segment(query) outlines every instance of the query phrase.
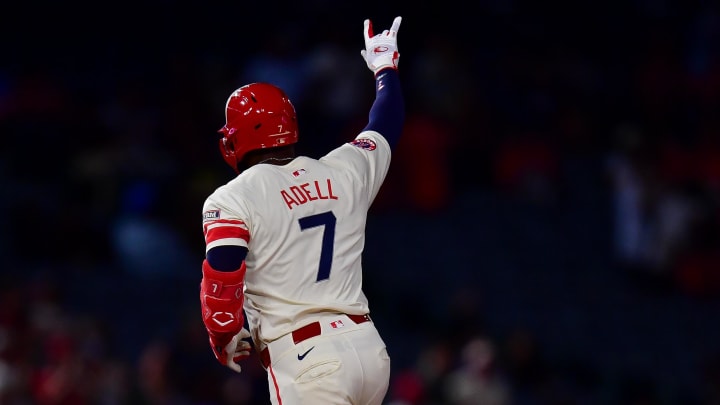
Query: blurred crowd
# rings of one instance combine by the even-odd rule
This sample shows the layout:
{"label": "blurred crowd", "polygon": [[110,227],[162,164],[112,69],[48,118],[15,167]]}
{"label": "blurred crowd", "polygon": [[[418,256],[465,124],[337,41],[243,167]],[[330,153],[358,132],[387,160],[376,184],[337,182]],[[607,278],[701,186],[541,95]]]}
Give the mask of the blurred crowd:
{"label": "blurred crowd", "polygon": [[[285,7],[275,21],[253,20],[240,5],[185,8],[158,1],[131,7],[109,6],[114,19],[54,19],[66,6],[50,5],[35,22],[58,35],[30,32],[7,39],[0,72],[0,206],[6,214],[0,218],[0,405],[231,405],[268,403],[266,376],[253,354],[239,375],[219,366],[213,357],[199,315],[197,295],[203,249],[200,215],[203,198],[234,175],[217,153],[218,130],[224,123],[224,102],[232,90],[251,81],[269,81],[286,89],[298,110],[302,153],[319,157],[363,128],[374,96],[373,80],[360,55],[362,19],[371,17],[383,26],[397,14],[404,17],[399,37],[401,75],[407,104],[407,123],[387,180],[370,213],[364,277],[372,311],[394,362],[387,405],[483,405],[668,404],[711,405],[720,403],[720,112],[720,8],[712,2],[634,1],[548,7],[528,1],[480,1],[475,12],[457,15],[453,6],[439,11],[417,6],[408,12],[391,4],[381,10],[318,1]],[[254,4],[254,15],[273,15],[273,5]],[[20,20],[4,27],[21,28]]]}

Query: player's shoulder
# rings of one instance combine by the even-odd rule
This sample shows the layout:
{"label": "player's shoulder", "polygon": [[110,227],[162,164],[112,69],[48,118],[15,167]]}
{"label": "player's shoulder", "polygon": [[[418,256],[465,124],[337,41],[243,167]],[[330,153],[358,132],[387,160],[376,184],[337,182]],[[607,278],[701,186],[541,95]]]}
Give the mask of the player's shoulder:
{"label": "player's shoulder", "polygon": [[242,187],[242,183],[241,174],[223,184],[218,186],[206,197],[205,202],[206,205],[212,203],[222,203],[230,199],[233,194],[237,194],[237,190]]}
{"label": "player's shoulder", "polygon": [[209,215],[228,215],[232,217],[241,216],[243,212],[247,212],[251,203],[247,197],[252,194],[247,192],[240,177],[239,175],[230,181],[218,187],[211,193],[207,196],[203,204],[203,219],[207,220]]}

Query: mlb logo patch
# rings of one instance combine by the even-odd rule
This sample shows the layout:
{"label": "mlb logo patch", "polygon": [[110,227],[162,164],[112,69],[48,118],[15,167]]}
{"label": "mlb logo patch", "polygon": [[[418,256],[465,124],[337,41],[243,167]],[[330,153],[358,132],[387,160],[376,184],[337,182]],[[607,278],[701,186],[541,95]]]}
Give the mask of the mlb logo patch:
{"label": "mlb logo patch", "polygon": [[336,329],[338,329],[344,327],[344,324],[341,319],[336,321],[330,322],[330,324],[331,328]]}
{"label": "mlb logo patch", "polygon": [[210,210],[203,213],[203,221],[205,221],[217,219],[220,217],[220,211],[219,209],[217,210]]}
{"label": "mlb logo patch", "polygon": [[375,150],[377,145],[376,144],[373,140],[365,138],[360,138],[354,140],[350,142],[351,145],[370,151]]}
{"label": "mlb logo patch", "polygon": [[293,177],[297,178],[306,173],[306,170],[301,168],[301,169],[296,170],[292,172]]}

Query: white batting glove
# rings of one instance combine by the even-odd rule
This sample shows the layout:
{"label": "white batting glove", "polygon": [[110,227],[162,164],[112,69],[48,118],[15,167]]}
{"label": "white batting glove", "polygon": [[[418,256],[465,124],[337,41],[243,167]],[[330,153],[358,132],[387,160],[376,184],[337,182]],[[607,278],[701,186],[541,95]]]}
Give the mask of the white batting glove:
{"label": "white batting glove", "polygon": [[394,20],[390,29],[376,35],[373,32],[372,22],[367,18],[364,22],[364,27],[365,49],[361,50],[361,54],[370,70],[376,75],[380,70],[387,68],[398,69],[399,54],[397,46],[397,35],[402,18],[398,15]]}
{"label": "white batting glove", "polygon": [[238,361],[247,357],[250,355],[251,345],[248,341],[242,340],[251,337],[250,332],[244,327],[239,333],[235,335],[225,347],[223,351],[226,355],[226,366],[240,374],[241,370],[241,366],[238,363]]}

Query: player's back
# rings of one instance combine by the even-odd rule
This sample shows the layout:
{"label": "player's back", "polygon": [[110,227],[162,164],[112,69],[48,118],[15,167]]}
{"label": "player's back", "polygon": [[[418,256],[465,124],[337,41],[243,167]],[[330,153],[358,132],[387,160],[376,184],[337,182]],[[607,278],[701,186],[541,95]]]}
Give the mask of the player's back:
{"label": "player's back", "polygon": [[248,244],[247,269],[245,284],[246,313],[251,330],[258,328],[262,340],[271,340],[314,318],[314,314],[329,311],[357,314],[369,312],[367,300],[362,290],[362,275],[361,258],[364,246],[367,211],[378,190],[389,164],[389,149],[382,138],[373,136],[365,140],[372,143],[374,151],[377,142],[385,152],[375,151],[381,158],[368,159],[361,147],[344,145],[319,160],[299,156],[284,166],[261,164],[253,166],[210,196],[233,216],[240,218],[248,228],[250,236]]}

